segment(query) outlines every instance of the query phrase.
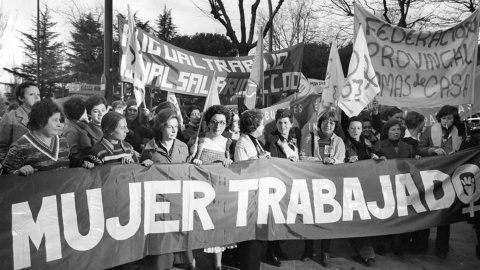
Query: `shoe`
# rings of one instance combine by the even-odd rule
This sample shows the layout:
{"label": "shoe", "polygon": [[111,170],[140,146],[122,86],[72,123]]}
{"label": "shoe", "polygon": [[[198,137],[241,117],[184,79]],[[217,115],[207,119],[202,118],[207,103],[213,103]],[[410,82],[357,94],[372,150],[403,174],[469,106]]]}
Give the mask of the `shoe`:
{"label": "shoe", "polygon": [[378,245],[376,249],[375,248],[375,253],[381,256],[385,256],[387,253],[387,251],[385,245]]}
{"label": "shoe", "polygon": [[328,253],[321,253],[321,263],[324,267],[329,268],[332,266],[331,261],[330,254]]}
{"label": "shoe", "polygon": [[277,257],[270,253],[271,254],[267,254],[266,259],[266,263],[277,267],[281,267],[282,265],[282,264],[278,259]]}
{"label": "shoe", "polygon": [[448,257],[448,252],[446,252],[436,251],[435,254],[436,256],[442,259],[444,259]]}
{"label": "shoe", "polygon": [[372,258],[370,258],[365,261],[365,265],[368,267],[370,267],[374,266],[375,262],[376,261]]}

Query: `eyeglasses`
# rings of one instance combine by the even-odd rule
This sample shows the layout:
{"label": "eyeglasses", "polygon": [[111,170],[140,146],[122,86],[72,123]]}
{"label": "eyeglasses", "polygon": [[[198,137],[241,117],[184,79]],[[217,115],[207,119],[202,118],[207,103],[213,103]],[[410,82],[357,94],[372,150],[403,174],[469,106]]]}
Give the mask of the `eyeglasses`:
{"label": "eyeglasses", "polygon": [[225,126],[226,124],[227,123],[223,121],[219,121],[214,120],[210,121],[210,125],[211,124],[215,126],[219,125],[220,126]]}
{"label": "eyeglasses", "polygon": [[335,121],[328,120],[324,120],[323,119],[322,124],[328,125],[326,124],[334,125],[335,123]]}

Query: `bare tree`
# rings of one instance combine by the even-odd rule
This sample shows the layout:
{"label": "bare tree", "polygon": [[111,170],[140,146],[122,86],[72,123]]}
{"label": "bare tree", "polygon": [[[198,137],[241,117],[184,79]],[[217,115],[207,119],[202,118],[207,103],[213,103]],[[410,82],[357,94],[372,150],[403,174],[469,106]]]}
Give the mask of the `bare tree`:
{"label": "bare tree", "polygon": [[478,0],[435,0],[433,1],[439,5],[439,12],[436,13],[436,17],[435,26],[440,27],[449,27],[465,19],[478,9]]}
{"label": "bare tree", "polygon": [[[223,0],[208,0],[209,7],[209,11],[202,8],[197,5],[197,7],[207,15],[220,22],[226,30],[226,34],[232,41],[241,56],[247,55],[250,50],[256,46],[256,41],[253,42],[258,9],[261,0],[254,0],[253,4],[250,7],[250,19],[249,30],[247,34],[246,20],[245,13],[244,0],[238,0],[238,8],[240,27],[240,38],[237,37],[232,21],[230,17],[233,12],[229,14]],[[278,0],[275,8],[270,19],[266,23],[262,36],[264,37],[268,32],[272,24],[273,19],[276,15],[283,4],[284,0]]]}
{"label": "bare tree", "polygon": [[[431,0],[357,0],[357,2],[365,8],[373,13],[381,19],[391,24],[405,28],[420,29],[428,28],[436,19],[436,14],[441,6],[441,4]],[[323,21],[331,30],[330,34],[335,37],[341,40],[350,40],[353,32],[353,25],[354,5],[353,1],[339,0],[325,0],[321,10]]]}
{"label": "bare tree", "polygon": [[[273,35],[272,46],[274,50],[277,50],[289,47],[302,42],[305,43],[309,43],[320,40],[322,36],[323,28],[319,27],[319,23],[318,10],[315,4],[316,0],[292,0],[278,12],[274,19]],[[257,24],[264,25],[269,21],[269,14],[262,10],[259,13],[259,19]]]}
{"label": "bare tree", "polygon": [[75,23],[84,18],[87,14],[91,14],[95,20],[103,25],[104,6],[102,0],[96,0],[88,4],[87,1],[66,0],[61,2],[53,11],[55,13],[61,16],[62,18],[71,23]]}

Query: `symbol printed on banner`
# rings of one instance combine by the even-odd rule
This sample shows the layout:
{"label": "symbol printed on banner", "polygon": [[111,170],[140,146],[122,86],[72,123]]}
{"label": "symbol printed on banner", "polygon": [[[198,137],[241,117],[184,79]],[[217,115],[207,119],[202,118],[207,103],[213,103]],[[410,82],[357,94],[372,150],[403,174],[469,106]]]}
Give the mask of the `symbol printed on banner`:
{"label": "symbol printed on banner", "polygon": [[453,174],[452,179],[452,183],[455,190],[457,196],[461,202],[465,204],[469,204],[470,206],[462,209],[462,213],[468,213],[472,211],[476,211],[480,210],[480,205],[476,206],[472,205],[480,198],[480,171],[479,167],[473,164],[465,164],[458,167]]}

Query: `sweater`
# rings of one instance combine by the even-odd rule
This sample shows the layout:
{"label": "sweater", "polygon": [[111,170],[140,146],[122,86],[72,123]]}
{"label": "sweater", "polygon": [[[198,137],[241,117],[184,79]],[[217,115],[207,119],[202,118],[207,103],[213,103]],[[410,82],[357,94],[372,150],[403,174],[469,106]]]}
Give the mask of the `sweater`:
{"label": "sweater", "polygon": [[96,165],[108,164],[109,163],[121,162],[123,158],[131,157],[135,162],[138,162],[138,159],[134,153],[133,147],[127,142],[121,141],[117,144],[113,145],[111,142],[104,138],[91,149],[88,158],[88,160]]}
{"label": "sweater", "polygon": [[29,132],[23,136],[13,144],[11,146],[3,163],[8,173],[14,173],[22,167],[28,165],[39,171],[45,171],[69,168],[70,161],[69,160],[69,148],[67,140],[63,137],[55,136],[52,139],[51,145],[47,146],[31,133]]}

